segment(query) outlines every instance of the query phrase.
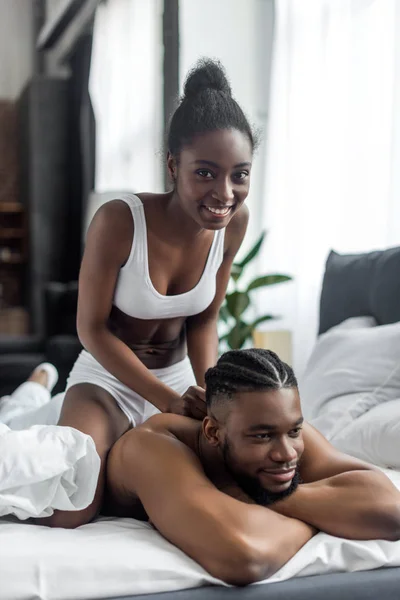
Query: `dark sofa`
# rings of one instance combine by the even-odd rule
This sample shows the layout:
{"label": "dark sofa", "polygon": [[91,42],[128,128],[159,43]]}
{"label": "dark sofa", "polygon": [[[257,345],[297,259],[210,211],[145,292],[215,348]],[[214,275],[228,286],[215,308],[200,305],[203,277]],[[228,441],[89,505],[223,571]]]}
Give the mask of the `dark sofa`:
{"label": "dark sofa", "polygon": [[62,391],[65,387],[66,379],[81,349],[81,345],[77,336],[76,329],[77,282],[65,283],[53,282],[46,285],[44,291],[44,331],[42,335],[20,336],[0,336],[0,396],[10,393],[21,383],[25,380],[36,366],[43,361],[48,361],[54,364],[59,372],[59,380],[54,392]]}

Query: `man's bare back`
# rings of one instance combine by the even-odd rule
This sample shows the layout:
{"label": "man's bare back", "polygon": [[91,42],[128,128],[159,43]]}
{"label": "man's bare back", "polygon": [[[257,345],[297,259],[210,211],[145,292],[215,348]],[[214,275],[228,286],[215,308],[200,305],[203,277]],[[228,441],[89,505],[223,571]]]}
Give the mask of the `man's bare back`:
{"label": "man's bare back", "polygon": [[148,520],[148,516],[135,490],[134,479],[134,473],[127,486],[126,461],[127,455],[130,451],[131,439],[137,437],[135,432],[145,432],[159,436],[163,436],[163,440],[166,445],[173,444],[182,446],[182,450],[192,454],[194,459],[199,457],[198,442],[202,425],[201,421],[178,415],[174,415],[165,413],[152,417],[143,425],[126,433],[114,446],[110,453],[108,461],[106,497],[103,513],[120,517],[129,517],[141,520]]}

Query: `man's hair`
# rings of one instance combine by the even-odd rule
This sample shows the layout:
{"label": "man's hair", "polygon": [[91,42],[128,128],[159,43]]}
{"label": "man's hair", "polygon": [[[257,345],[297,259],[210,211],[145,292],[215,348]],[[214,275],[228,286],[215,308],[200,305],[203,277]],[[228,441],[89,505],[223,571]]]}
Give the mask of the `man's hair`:
{"label": "man's hair", "polygon": [[218,401],[231,399],[236,392],[276,390],[284,388],[296,388],[298,384],[292,368],[284,362],[271,350],[253,348],[249,349],[228,351],[220,357],[215,367],[208,369],[205,375],[206,391],[206,401],[209,408],[215,405]]}
{"label": "man's hair", "polygon": [[248,136],[253,150],[257,144],[256,136],[241,108],[234,98],[224,69],[219,61],[203,58],[196,65],[189,73],[186,79],[183,96],[178,107],[172,116],[167,143],[169,152],[178,159],[183,146],[190,144],[196,135],[217,130],[236,129]]}

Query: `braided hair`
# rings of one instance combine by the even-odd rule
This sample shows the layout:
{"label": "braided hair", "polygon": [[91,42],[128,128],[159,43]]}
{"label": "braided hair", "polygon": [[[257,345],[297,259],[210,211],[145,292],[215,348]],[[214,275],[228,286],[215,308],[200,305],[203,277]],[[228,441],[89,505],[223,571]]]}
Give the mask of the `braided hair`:
{"label": "braided hair", "polygon": [[219,61],[203,58],[196,65],[188,74],[184,87],[184,94],[178,107],[172,117],[170,124],[167,142],[169,152],[177,159],[183,147],[191,142],[196,135],[216,130],[235,129],[247,135],[254,151],[258,140],[240,106],[232,96],[232,91],[223,67]]}
{"label": "braided hair", "polygon": [[232,350],[225,353],[220,357],[215,367],[208,369],[205,375],[206,389],[206,401],[209,409],[221,400],[230,400],[236,392],[254,391],[277,390],[284,388],[297,388],[298,384],[292,368],[281,360],[274,352],[264,349],[252,348],[243,350]]}

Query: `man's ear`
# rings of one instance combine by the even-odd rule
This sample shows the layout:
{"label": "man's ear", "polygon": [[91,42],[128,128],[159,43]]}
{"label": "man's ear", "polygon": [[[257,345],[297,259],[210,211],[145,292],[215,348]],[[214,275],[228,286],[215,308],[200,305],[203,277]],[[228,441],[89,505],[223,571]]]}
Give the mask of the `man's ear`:
{"label": "man's ear", "polygon": [[220,426],[217,420],[211,416],[206,416],[203,420],[202,426],[204,435],[211,446],[218,447],[221,443],[221,431]]}
{"label": "man's ear", "polygon": [[172,181],[175,182],[177,175],[177,162],[175,157],[168,151],[167,156],[167,167],[169,175]]}

